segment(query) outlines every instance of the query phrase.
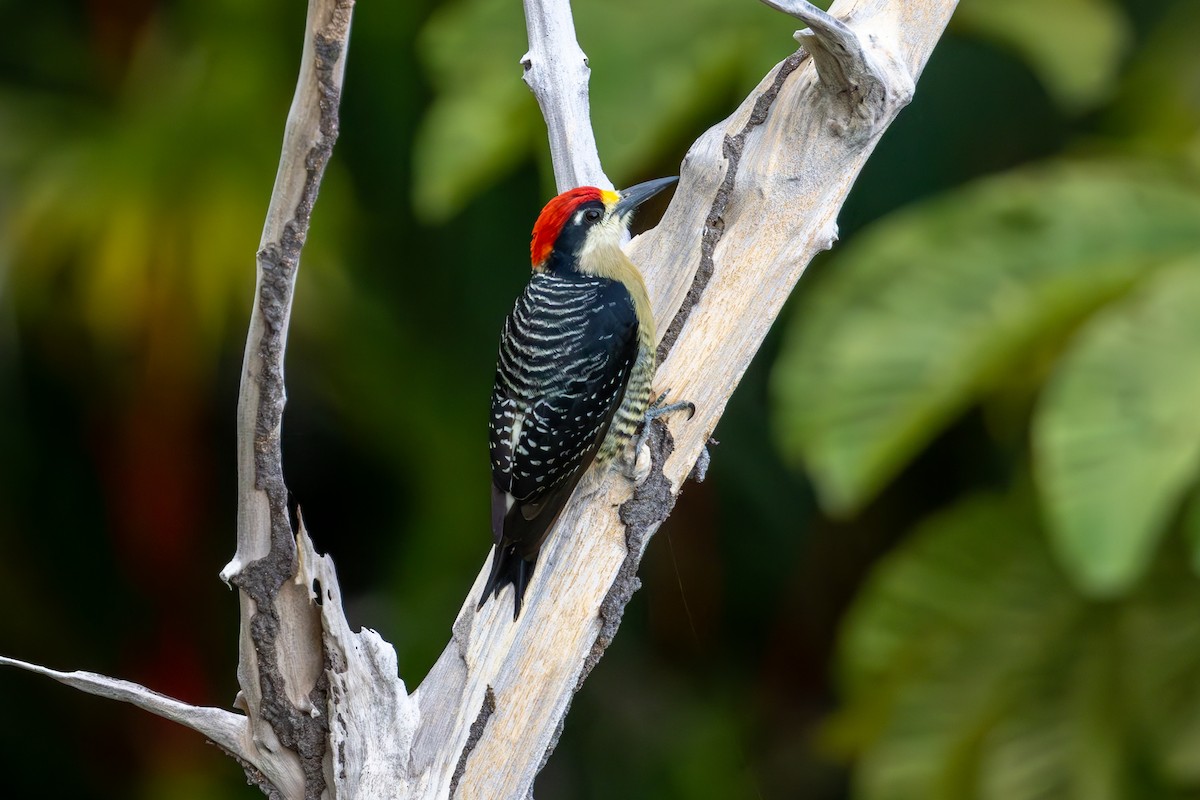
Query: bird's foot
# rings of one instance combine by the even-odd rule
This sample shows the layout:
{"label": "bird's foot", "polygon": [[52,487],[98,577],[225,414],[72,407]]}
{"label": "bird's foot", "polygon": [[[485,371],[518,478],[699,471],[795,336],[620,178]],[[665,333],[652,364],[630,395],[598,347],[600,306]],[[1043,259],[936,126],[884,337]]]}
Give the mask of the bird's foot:
{"label": "bird's foot", "polygon": [[660,394],[656,400],[651,403],[645,414],[643,426],[643,436],[645,429],[645,425],[657,417],[683,410],[688,410],[688,420],[693,419],[696,409],[695,404],[689,401],[683,401],[666,404],[664,403],[671,390],[667,390]]}
{"label": "bird's foot", "polygon": [[684,410],[688,412],[689,420],[695,415],[695,404],[689,401],[669,403],[664,402],[671,390],[667,390],[651,403],[645,414],[641,428],[634,440],[634,445],[631,456],[625,470],[626,476],[636,483],[644,479],[650,472],[652,465],[651,455],[646,440],[649,433],[651,422],[658,417]]}

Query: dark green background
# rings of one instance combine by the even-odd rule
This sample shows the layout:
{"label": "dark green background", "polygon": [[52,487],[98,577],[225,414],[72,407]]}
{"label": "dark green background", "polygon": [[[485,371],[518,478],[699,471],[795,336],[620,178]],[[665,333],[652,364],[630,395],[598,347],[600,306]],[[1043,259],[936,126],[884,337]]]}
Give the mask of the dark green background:
{"label": "dark green background", "polygon": [[[649,551],[620,635],[575,701],[560,745],[537,783],[538,798],[862,798],[867,799],[1200,798],[1200,597],[1195,572],[1200,340],[1190,308],[1200,244],[1200,17],[1187,1],[1085,0],[1057,3],[964,0],[905,111],[883,138],[839,218],[842,243],[814,263],[727,408],[707,483],[689,486]],[[61,669],[87,669],[138,681],[187,701],[229,707],[236,691],[236,598],[216,577],[234,549],[234,405],[257,246],[297,67],[304,12],[299,0],[107,0],[0,3],[0,652]],[[517,0],[361,0],[356,10],[342,106],[342,130],[304,255],[288,352],[283,464],[317,546],[336,559],[352,623],[378,629],[399,651],[401,674],[413,688],[442,649],[464,593],[488,554],[485,419],[500,321],[526,278],[529,227],[552,190],[537,105],[519,80],[523,29]],[[769,67],[792,51],[794,22],[749,0],[576,1],[579,37],[592,62],[593,110],[602,159],[619,186],[675,172],[690,142],[734,108]],[[5,798],[255,798],[236,765],[190,731],[10,669],[0,673],[0,752]],[[1041,322],[1023,328],[993,308],[1011,294]],[[1091,421],[1098,445],[1077,457],[1070,424]],[[1150,339],[1088,331],[1111,318]],[[956,362],[944,357],[970,330],[980,344]],[[899,396],[930,399],[921,412],[901,409]],[[1124,398],[1117,411],[1091,407],[1105,397]]]}

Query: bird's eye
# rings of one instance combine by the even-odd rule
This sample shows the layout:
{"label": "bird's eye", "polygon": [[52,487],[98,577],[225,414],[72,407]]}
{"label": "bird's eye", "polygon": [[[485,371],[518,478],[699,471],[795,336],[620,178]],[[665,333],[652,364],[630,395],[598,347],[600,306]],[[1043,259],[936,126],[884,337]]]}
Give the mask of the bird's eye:
{"label": "bird's eye", "polygon": [[600,219],[601,215],[600,211],[596,209],[590,209],[585,212],[584,217],[586,221],[594,223]]}

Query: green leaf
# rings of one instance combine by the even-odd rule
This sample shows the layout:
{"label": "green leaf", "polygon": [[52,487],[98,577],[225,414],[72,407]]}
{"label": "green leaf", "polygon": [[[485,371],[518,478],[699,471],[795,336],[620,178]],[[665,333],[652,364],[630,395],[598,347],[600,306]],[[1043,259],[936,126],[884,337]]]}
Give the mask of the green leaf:
{"label": "green leaf", "polygon": [[985,496],[966,499],[952,509],[926,521],[895,551],[882,560],[864,586],[846,620],[839,648],[839,674],[843,690],[851,697],[866,694],[928,670],[931,664],[965,645],[962,640],[1004,630],[1022,621],[1032,611],[1030,589],[1038,590],[1034,608],[1048,621],[1060,606],[1073,608],[1077,599],[1058,575],[1051,559],[1043,555],[1035,517],[1020,504],[1001,497]]}
{"label": "green leaf", "polygon": [[[1034,701],[1052,698],[1070,657],[1067,646],[1079,624],[1082,604],[1057,573],[1037,534],[1035,520],[1022,507],[994,497],[974,498],[923,525],[900,549],[881,563],[849,613],[840,648],[840,668],[848,707],[837,723],[841,747],[857,753],[856,797],[872,800],[1002,797],[1011,800],[1037,796],[1070,771],[1070,732],[1064,726],[1066,696],[1058,698],[1056,709]],[[1012,768],[1023,752],[1027,757],[1020,770]]]}
{"label": "green leaf", "polygon": [[[12,286],[22,309],[61,313],[85,326],[94,342],[122,350],[137,346],[153,325],[167,325],[171,336],[150,333],[150,338],[170,348],[173,370],[206,370],[232,320],[244,320],[246,297],[245,253],[253,250],[260,235],[264,185],[269,186],[279,147],[278,130],[263,113],[262,99],[294,86],[295,73],[278,67],[292,53],[281,37],[262,35],[263,27],[278,19],[282,3],[229,5],[228,13],[185,23],[172,12],[132,41],[128,65],[95,86],[111,84],[112,95],[97,94],[92,103],[54,83],[11,84],[0,90],[0,184],[6,188],[0,201],[3,261],[11,260]],[[353,214],[349,197],[322,212],[320,231],[336,232]],[[317,232],[305,257],[307,265],[336,263],[317,253],[330,234]],[[335,160],[322,194],[338,193],[343,171]],[[215,19],[232,26],[197,38]]]}
{"label": "green leaf", "polygon": [[1105,0],[1057,0],[1049,4],[1043,0],[990,1],[963,3],[956,12],[953,21],[956,29],[990,39],[1017,52],[1039,77],[1049,94],[1066,110],[1076,113],[1094,106],[1111,95],[1131,34],[1128,21],[1116,3]]}
{"label": "green leaf", "polygon": [[1039,530],[1031,501],[1018,497],[973,497],[923,525],[877,567],[846,618],[838,656],[845,704],[828,731],[827,743],[855,759],[854,780],[857,800],[1121,800],[1132,797],[1183,797],[1177,792],[1197,787],[1196,749],[1200,724],[1200,626],[1195,610],[1200,602],[1200,583],[1174,558],[1164,558],[1143,588],[1121,603],[1092,602],[1076,592],[1058,568]]}
{"label": "green leaf", "polygon": [[774,372],[775,420],[784,454],[807,464],[824,507],[832,513],[850,513],[866,502],[939,432],[972,404],[1008,381],[1028,378],[1032,365],[1051,359],[1066,334],[1097,307],[1125,291],[1159,264],[1200,247],[1200,192],[1150,168],[1100,163],[1060,164],[990,178],[890,217],[860,235],[825,266],[810,290],[800,292]]}
{"label": "green leaf", "polygon": [[1060,364],[1037,409],[1034,422],[1035,459],[1041,491],[1054,545],[1067,568],[1083,590],[1102,596],[1123,591],[1142,574],[1170,520],[1176,515],[1186,490],[1195,482],[1200,462],[1200,259],[1193,257],[1173,269],[1160,272],[1133,295],[1098,314],[1080,332]]}

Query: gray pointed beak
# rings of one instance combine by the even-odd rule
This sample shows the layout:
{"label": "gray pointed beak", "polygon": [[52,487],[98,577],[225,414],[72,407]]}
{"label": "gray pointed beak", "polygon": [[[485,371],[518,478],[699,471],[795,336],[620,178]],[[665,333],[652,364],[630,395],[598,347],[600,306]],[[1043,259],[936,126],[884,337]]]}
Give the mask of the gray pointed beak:
{"label": "gray pointed beak", "polygon": [[614,209],[619,218],[624,219],[632,215],[637,207],[667,187],[678,182],[678,176],[657,179],[641,183],[619,192],[620,199]]}

